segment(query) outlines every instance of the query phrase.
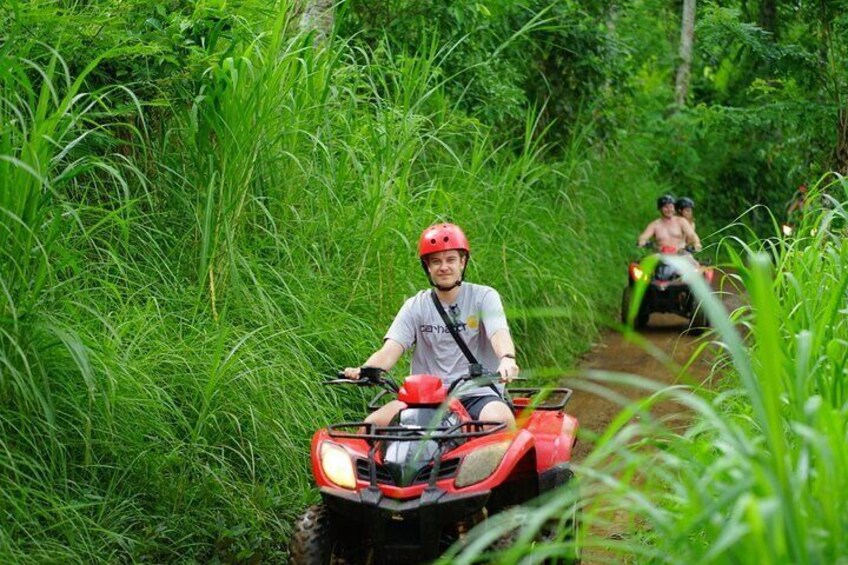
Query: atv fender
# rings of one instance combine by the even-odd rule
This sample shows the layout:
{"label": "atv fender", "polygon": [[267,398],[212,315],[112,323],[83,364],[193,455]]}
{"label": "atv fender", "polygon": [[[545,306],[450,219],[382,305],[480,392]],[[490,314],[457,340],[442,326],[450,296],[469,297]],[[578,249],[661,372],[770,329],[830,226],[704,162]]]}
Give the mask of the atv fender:
{"label": "atv fender", "polygon": [[560,411],[536,411],[530,415],[524,427],[535,439],[537,469],[540,473],[550,468],[570,460],[573,447],[576,441],[578,426],[578,421],[573,417]]}

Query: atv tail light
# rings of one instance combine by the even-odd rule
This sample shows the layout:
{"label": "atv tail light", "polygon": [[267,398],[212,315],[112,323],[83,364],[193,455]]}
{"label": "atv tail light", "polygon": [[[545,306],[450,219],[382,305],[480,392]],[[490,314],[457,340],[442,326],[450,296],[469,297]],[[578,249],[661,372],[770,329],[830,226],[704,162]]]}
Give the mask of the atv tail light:
{"label": "atv tail light", "polygon": [[351,457],[345,449],[335,444],[329,442],[325,442],[321,445],[320,452],[320,458],[321,466],[328,479],[335,484],[343,488],[354,489],[356,485],[355,471]]}
{"label": "atv tail light", "polygon": [[512,441],[506,441],[495,444],[493,444],[472,452],[465,457],[461,465],[455,481],[456,487],[461,488],[483,481],[491,475],[497,468],[500,464],[511,442]]}

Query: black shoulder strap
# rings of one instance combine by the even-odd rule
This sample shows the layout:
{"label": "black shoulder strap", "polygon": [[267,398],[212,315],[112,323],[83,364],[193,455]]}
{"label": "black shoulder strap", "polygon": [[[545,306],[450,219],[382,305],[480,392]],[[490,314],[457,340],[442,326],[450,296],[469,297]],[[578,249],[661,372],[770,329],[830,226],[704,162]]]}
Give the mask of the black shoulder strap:
{"label": "black shoulder strap", "polygon": [[447,327],[453,338],[471,365],[472,364],[478,364],[478,362],[470,350],[465,342],[459,334],[455,326],[448,317],[435,291],[431,290],[431,297],[436,308],[443,321]]}

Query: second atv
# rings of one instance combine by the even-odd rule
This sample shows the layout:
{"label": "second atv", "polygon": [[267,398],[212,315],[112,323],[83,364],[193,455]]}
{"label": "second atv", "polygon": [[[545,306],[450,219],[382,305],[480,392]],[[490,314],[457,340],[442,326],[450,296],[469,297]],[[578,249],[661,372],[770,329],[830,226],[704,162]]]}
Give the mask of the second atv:
{"label": "second atv", "polygon": [[[628,268],[628,285],[623,291],[621,313],[622,323],[627,323],[637,283],[641,281],[648,283],[634,320],[634,327],[639,330],[647,327],[650,315],[654,313],[672,313],[690,319],[690,328],[697,333],[708,327],[709,322],[695,295],[683,280],[681,272],[664,258],[674,255],[682,255],[688,252],[663,246],[657,254],[657,262],[653,272],[646,270],[641,262],[631,261]],[[697,265],[707,283],[711,286],[714,276],[713,267]]]}

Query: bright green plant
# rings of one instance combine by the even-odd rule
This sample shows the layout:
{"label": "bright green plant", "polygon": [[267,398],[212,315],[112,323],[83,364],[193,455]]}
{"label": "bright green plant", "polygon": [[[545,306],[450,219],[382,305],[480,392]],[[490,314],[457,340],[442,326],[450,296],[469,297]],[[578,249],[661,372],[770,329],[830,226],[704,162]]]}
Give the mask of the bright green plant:
{"label": "bright green plant", "polygon": [[[292,519],[311,497],[308,450],[310,432],[332,421],[362,416],[362,399],[320,386],[321,378],[343,365],[358,363],[373,349],[405,296],[427,285],[415,256],[415,239],[426,224],[446,218],[461,223],[474,240],[470,278],[499,287],[506,300],[525,366],[555,371],[585,347],[618,290],[615,278],[630,228],[601,221],[613,204],[633,219],[650,184],[633,158],[608,168],[586,149],[593,130],[591,118],[574,131],[562,161],[551,163],[547,129],[535,110],[521,111],[521,136],[509,147],[493,144],[499,132],[456,109],[439,66],[452,47],[429,43],[414,52],[384,50],[378,54],[342,41],[323,51],[292,33],[286,11],[264,19],[246,2],[244,12],[227,12],[226,21],[243,23],[237,33],[198,24],[209,51],[160,46],[163,64],[146,67],[140,97],[121,82],[122,73],[150,54],[128,41],[117,51],[96,49],[126,23],[116,11],[105,34],[90,40],[89,62],[79,41],[66,44],[74,59],[66,67],[22,31],[69,40],[66,16],[82,26],[91,4],[39,23],[17,19],[15,41],[4,44],[2,131],[2,299],[1,510],[7,518],[0,534],[0,560],[78,562],[285,559],[285,542]],[[36,4],[17,6],[19,18],[36,16]],[[176,3],[166,28],[175,31],[182,15]],[[171,82],[166,76],[169,63],[181,69]],[[131,19],[149,7],[133,4]],[[599,187],[616,187],[615,199]]]}

